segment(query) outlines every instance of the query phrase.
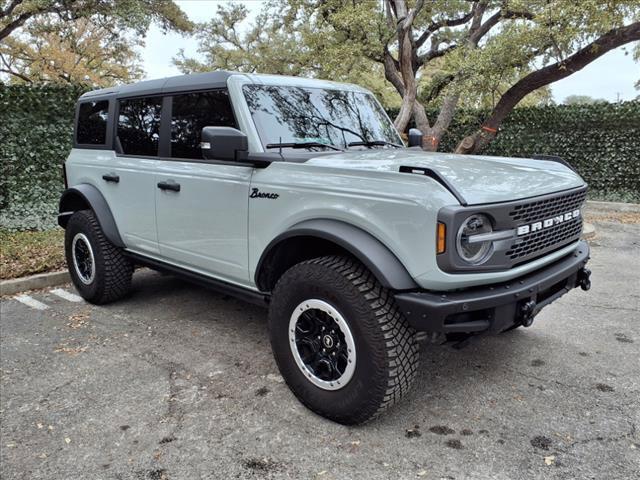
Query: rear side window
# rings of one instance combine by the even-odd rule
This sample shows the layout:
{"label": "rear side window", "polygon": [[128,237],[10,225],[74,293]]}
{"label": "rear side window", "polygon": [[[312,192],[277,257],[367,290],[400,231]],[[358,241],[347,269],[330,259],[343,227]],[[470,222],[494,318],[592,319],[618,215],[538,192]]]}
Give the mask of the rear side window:
{"label": "rear side window", "polygon": [[158,152],[160,121],[161,117],[162,101],[161,97],[144,98],[120,100],[117,130],[117,134],[124,154],[151,156],[157,156]]}
{"label": "rear side window", "polygon": [[227,90],[217,90],[215,91],[192,93],[173,96],[171,126],[171,156],[175,158],[202,159],[202,154],[200,146],[202,128],[209,126],[223,126],[236,127],[236,124]]}
{"label": "rear side window", "polygon": [[76,140],[78,144],[103,145],[106,143],[106,136],[108,113],[108,100],[94,102],[85,102],[81,103],[79,109]]}

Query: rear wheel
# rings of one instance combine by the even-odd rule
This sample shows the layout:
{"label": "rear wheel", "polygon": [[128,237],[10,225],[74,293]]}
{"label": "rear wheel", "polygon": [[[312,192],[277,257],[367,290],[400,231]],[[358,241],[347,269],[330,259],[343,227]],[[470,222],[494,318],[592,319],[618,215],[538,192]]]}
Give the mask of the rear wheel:
{"label": "rear wheel", "polygon": [[286,382],[300,401],[316,413],[343,424],[355,424],[364,422],[376,416],[398,401],[409,389],[417,372],[418,350],[415,332],[408,324],[396,306],[392,296],[361,263],[349,258],[338,256],[327,256],[303,262],[285,272],[274,289],[269,314],[270,338],[276,362]]}
{"label": "rear wheel", "polygon": [[91,210],[83,210],[74,213],[69,220],[65,232],[65,250],[67,265],[73,282],[80,295],[86,300],[92,303],[99,304],[107,303],[121,298],[129,292],[133,270],[133,266],[129,259],[124,256],[122,250],[110,243],[104,235],[94,214]]}

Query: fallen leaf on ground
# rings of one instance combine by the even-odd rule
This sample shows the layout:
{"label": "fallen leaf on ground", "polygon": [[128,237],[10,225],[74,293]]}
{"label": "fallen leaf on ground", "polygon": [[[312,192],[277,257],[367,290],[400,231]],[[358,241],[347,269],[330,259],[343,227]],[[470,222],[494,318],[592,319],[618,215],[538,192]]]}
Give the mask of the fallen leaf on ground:
{"label": "fallen leaf on ground", "polygon": [[67,437],[64,439],[67,444],[69,444],[71,441],[71,439]]}
{"label": "fallen leaf on ground", "polygon": [[550,456],[544,457],[544,463],[549,466],[554,464],[555,462],[555,456],[551,455],[553,456]]}
{"label": "fallen leaf on ground", "polygon": [[54,350],[54,352],[59,353],[65,353],[71,356],[74,356],[78,354],[86,351],[88,347],[87,346],[79,347],[70,347],[61,345]]}
{"label": "fallen leaf on ground", "polygon": [[89,315],[89,311],[84,311],[77,314],[71,315],[69,318],[70,322],[66,324],[69,328],[76,329],[81,328],[87,326],[88,322]]}

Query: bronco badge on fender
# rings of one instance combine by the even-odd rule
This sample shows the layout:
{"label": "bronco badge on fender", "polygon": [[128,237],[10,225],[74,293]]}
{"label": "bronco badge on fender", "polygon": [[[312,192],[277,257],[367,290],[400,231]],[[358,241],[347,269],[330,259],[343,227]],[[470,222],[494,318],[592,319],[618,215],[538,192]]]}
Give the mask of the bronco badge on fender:
{"label": "bronco badge on fender", "polygon": [[279,196],[279,194],[267,192],[260,192],[258,188],[252,188],[251,194],[248,196],[251,198],[258,198],[277,199]]}

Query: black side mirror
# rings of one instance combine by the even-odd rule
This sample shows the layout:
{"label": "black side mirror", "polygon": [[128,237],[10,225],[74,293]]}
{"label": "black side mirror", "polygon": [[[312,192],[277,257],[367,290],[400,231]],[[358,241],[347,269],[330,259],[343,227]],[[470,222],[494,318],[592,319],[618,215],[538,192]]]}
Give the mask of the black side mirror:
{"label": "black side mirror", "polygon": [[408,133],[408,143],[409,147],[414,147],[418,146],[421,147],[422,145],[422,141],[423,135],[422,131],[416,128],[411,128]]}
{"label": "black side mirror", "polygon": [[200,146],[202,151],[203,158],[209,160],[217,160],[240,161],[246,160],[248,151],[248,139],[246,135],[238,129],[230,127],[214,126],[209,126],[202,129]]}

